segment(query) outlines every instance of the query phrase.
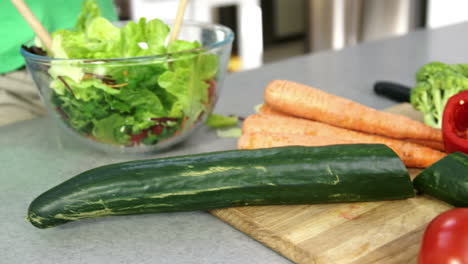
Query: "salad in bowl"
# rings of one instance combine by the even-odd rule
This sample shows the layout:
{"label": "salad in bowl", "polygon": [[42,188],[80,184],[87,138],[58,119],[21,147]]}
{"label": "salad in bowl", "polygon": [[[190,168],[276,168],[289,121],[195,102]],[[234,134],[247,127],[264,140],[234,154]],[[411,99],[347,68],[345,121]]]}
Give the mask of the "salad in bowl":
{"label": "salad in bowl", "polygon": [[52,33],[52,50],[46,50],[38,40],[24,45],[21,51],[29,70],[49,111],[63,128],[80,140],[106,151],[145,153],[163,149],[181,141],[210,114],[215,104],[225,76],[234,36],[231,30],[223,26],[199,23],[186,23],[182,26],[179,40],[167,43],[170,26],[159,19],[147,20],[143,17],[137,22],[131,21],[120,27],[116,26],[101,16],[99,8],[94,0],[85,0],[74,29],[62,29]]}

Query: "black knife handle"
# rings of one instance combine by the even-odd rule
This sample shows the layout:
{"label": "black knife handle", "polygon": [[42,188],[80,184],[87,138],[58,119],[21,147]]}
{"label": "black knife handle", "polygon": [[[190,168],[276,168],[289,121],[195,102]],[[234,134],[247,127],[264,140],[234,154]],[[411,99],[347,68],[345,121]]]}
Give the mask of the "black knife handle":
{"label": "black knife handle", "polygon": [[379,81],[374,84],[374,91],[379,95],[381,95],[389,98],[399,102],[409,102],[410,100],[411,88],[407,86],[401,84],[385,81]]}

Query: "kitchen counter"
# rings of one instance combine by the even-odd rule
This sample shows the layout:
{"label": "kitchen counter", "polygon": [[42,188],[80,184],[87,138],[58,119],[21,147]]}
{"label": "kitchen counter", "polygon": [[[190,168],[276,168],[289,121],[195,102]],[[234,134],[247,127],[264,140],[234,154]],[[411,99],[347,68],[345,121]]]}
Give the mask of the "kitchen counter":
{"label": "kitchen counter", "polygon": [[[107,156],[67,141],[67,137],[59,132],[52,121],[47,117],[0,127],[0,193],[2,224],[0,231],[0,263],[7,263],[226,263],[290,263],[288,260],[206,212],[169,213],[146,215],[111,217],[74,222],[48,230],[37,230],[24,219],[29,203],[38,195],[49,188],[78,173],[96,166],[131,159],[136,157]],[[468,54],[465,50],[468,45],[468,22],[432,31],[418,31],[403,37],[374,42],[352,47],[336,52],[326,52],[293,58],[257,69],[227,76],[223,90],[215,112],[222,114],[237,114],[243,116],[253,113],[253,107],[262,102],[263,87],[272,79],[287,79],[310,85],[378,109],[383,109],[392,106],[395,102],[376,96],[371,88],[376,80],[390,80],[413,86],[415,71],[427,62],[438,60],[449,63],[468,62]],[[190,139],[171,150],[151,157],[159,157],[236,148],[236,139],[218,139],[214,132],[202,127]]]}

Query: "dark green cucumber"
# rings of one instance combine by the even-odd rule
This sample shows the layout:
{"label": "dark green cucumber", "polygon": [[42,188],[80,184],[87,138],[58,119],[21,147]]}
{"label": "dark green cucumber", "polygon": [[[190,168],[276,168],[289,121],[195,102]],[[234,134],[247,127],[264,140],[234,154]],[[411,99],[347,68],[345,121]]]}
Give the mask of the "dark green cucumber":
{"label": "dark green cucumber", "polygon": [[347,202],[401,199],[415,196],[407,170],[394,152],[384,145],[355,144],[320,147],[287,147],[251,150],[236,150],[113,164],[86,171],[53,188],[36,198],[30,205],[27,219],[35,226],[41,228],[48,228],[76,220],[105,216],[177,211],[200,210],[250,205],[301,204],[316,203]]}
{"label": "dark green cucumber", "polygon": [[468,155],[459,152],[448,155],[424,170],[413,180],[414,187],[419,191],[458,207],[468,207]]}

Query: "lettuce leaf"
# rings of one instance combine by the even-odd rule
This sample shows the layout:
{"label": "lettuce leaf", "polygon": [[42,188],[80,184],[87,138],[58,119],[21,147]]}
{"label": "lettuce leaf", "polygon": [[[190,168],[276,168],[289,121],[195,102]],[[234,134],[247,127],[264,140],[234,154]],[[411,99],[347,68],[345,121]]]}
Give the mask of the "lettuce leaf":
{"label": "lettuce leaf", "polygon": [[147,22],[145,18],[141,18],[138,23],[131,21],[121,29],[121,41],[119,44],[121,53],[119,57],[127,57],[140,56],[157,55],[166,53],[165,40],[169,32],[169,27],[160,20],[158,19],[154,19]]}
{"label": "lettuce leaf", "polygon": [[162,54],[166,53],[165,42],[169,32],[169,27],[160,20],[158,19],[153,19],[148,22],[144,30],[149,54],[152,55]]}
{"label": "lettuce leaf", "polygon": [[84,32],[91,22],[96,18],[101,17],[101,11],[96,1],[92,0],[85,0],[82,5],[82,9],[75,25],[75,28],[77,31]]}
{"label": "lettuce leaf", "polygon": [[[173,53],[173,57],[178,60],[173,61],[169,70],[164,73],[159,77],[158,84],[169,93],[178,99],[174,104],[176,110],[182,110],[188,117],[189,121],[197,120],[202,112],[206,111],[206,105],[208,105],[208,91],[209,85],[207,81],[214,77],[217,73],[218,65],[217,57],[213,54],[201,54],[195,50],[201,46],[198,41],[190,42],[177,40],[168,45],[168,51]],[[185,50],[193,50],[192,52],[177,53]]]}
{"label": "lettuce leaf", "polygon": [[181,111],[187,115],[189,123],[195,121],[205,109],[205,105],[208,104],[208,92],[209,84],[197,74],[201,67],[196,63],[190,65],[178,64],[174,64],[174,69],[165,72],[159,77],[158,84],[170,94],[178,100],[174,104],[172,111]]}
{"label": "lettuce leaf", "polygon": [[93,136],[99,140],[105,142],[123,144],[127,144],[130,138],[126,130],[126,126],[133,124],[133,117],[128,117],[122,116],[115,113],[111,115],[102,119],[93,121],[94,126],[92,132]]}

